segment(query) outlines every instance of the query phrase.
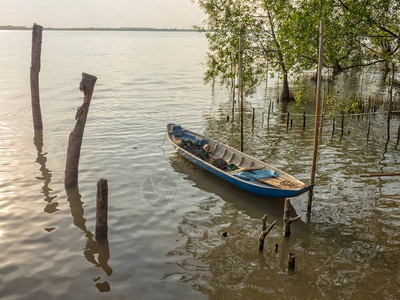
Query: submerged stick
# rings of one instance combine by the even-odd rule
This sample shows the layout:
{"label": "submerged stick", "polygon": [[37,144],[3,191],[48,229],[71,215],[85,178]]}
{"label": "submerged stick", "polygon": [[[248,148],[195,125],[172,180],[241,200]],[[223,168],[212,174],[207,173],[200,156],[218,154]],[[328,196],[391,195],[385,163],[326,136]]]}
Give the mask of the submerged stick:
{"label": "submerged stick", "polygon": [[64,183],[66,187],[72,187],[77,186],[78,182],[78,169],[83,135],[88,113],[91,100],[94,88],[97,78],[94,76],[84,73],[82,75],[82,79],[80,83],[80,89],[84,94],[84,101],[81,107],[77,108],[76,117],[75,115],[76,123],[75,127],[69,136],[66,164],[65,177]]}
{"label": "submerged stick", "polygon": [[267,231],[266,226],[267,217],[265,214],[262,219],[262,229],[258,238],[259,242],[259,251],[263,251],[265,239],[268,234],[272,229],[275,225],[277,221],[276,220],[272,223],[268,229]]}
{"label": "submerged stick", "polygon": [[390,176],[400,176],[400,172],[393,172],[391,173],[378,173],[364,174],[360,174],[360,177],[373,177]]}
{"label": "submerged stick", "polygon": [[291,234],[290,228],[291,224],[292,223],[301,219],[301,215],[296,216],[298,217],[292,218],[290,217],[291,211],[291,206],[290,199],[288,198],[285,199],[284,210],[283,218],[284,224],[283,231],[283,235],[287,237]]}
{"label": "submerged stick", "polygon": [[108,217],[108,184],[106,179],[100,179],[97,184],[96,207],[96,239],[100,240],[101,239],[106,239],[108,235],[108,221],[107,223]]}
{"label": "submerged stick", "polygon": [[31,97],[31,101],[33,120],[34,129],[39,130],[43,129],[40,103],[39,84],[39,74],[41,66],[41,55],[42,33],[43,27],[34,23],[32,34],[32,47],[31,58],[30,77]]}

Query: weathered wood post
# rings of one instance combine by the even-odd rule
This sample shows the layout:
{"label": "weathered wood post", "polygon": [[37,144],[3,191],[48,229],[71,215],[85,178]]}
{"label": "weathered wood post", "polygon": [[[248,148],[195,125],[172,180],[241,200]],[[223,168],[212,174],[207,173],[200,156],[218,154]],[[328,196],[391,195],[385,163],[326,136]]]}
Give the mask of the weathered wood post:
{"label": "weathered wood post", "polygon": [[82,75],[82,79],[80,83],[80,89],[84,94],[84,101],[82,105],[77,110],[75,118],[76,119],[76,123],[75,127],[69,136],[69,140],[68,144],[66,164],[65,177],[64,183],[66,187],[70,188],[78,185],[78,168],[83,135],[88,113],[91,100],[94,88],[97,78],[94,76],[84,73]]}
{"label": "weathered wood post", "polygon": [[303,132],[305,130],[306,124],[306,116],[304,111],[303,113]]}
{"label": "weathered wood post", "polygon": [[[324,22],[320,20],[320,32],[319,55],[318,71],[317,84],[316,108],[314,135],[313,155],[312,164],[311,177],[310,184],[314,184],[316,168],[317,155],[318,149],[319,124],[320,120],[321,92],[322,70],[323,48]],[[309,214],[311,211],[312,202],[313,196],[313,188],[309,190],[308,197],[308,203],[307,207]]]}
{"label": "weathered wood post", "polygon": [[107,221],[108,217],[108,184],[106,179],[100,179],[97,183],[96,207],[96,232],[95,230],[96,239],[103,239],[107,238],[108,234],[108,225]]}
{"label": "weathered wood post", "polygon": [[335,118],[333,118],[332,121],[332,137],[334,135],[335,129]]}
{"label": "weathered wood post", "polygon": [[292,218],[290,217],[291,211],[291,206],[290,199],[288,198],[285,199],[284,208],[283,220],[284,224],[283,231],[283,235],[287,237],[291,234],[290,228],[291,224],[292,223],[301,219],[301,215],[296,216],[298,217]]}
{"label": "weathered wood post", "polygon": [[394,70],[395,66],[393,62],[392,65],[392,73],[390,90],[389,95],[388,113],[387,120],[387,141],[391,140],[390,139],[390,121],[391,117],[392,99],[393,90],[394,78]]}
{"label": "weathered wood post", "polygon": [[244,119],[243,121],[244,116],[243,111],[243,58],[242,39],[242,35],[240,35],[239,40],[239,79],[240,99],[240,120],[241,140],[241,151],[242,153],[244,148],[243,141],[244,137],[243,136],[243,125]]}
{"label": "weathered wood post", "polygon": [[272,229],[275,225],[277,221],[276,220],[272,223],[268,229],[266,229],[266,225],[267,217],[265,214],[262,218],[262,229],[258,238],[259,242],[259,251],[263,251],[265,239],[268,234]]}
{"label": "weathered wood post", "polygon": [[395,147],[396,150],[399,144],[400,138],[400,126],[399,124],[398,130],[397,139]]}
{"label": "weathered wood post", "polygon": [[368,122],[367,137],[367,144],[369,140],[370,129],[370,126],[371,124],[369,120]]}
{"label": "weathered wood post", "polygon": [[33,120],[34,129],[39,130],[43,129],[40,103],[39,84],[39,75],[41,64],[41,55],[42,33],[43,27],[34,23],[32,33],[32,47],[31,58],[30,77],[31,97],[31,101]]}

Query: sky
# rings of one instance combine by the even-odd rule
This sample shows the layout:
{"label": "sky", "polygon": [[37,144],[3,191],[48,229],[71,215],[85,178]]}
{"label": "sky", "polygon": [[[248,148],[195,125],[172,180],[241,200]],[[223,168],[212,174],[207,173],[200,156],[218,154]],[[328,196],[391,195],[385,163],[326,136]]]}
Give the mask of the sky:
{"label": "sky", "polygon": [[191,28],[195,25],[199,25],[206,18],[196,1],[186,0],[0,0],[0,25],[26,26],[30,26],[34,23],[47,27],[110,27],[114,28],[121,27],[142,27],[165,28]]}

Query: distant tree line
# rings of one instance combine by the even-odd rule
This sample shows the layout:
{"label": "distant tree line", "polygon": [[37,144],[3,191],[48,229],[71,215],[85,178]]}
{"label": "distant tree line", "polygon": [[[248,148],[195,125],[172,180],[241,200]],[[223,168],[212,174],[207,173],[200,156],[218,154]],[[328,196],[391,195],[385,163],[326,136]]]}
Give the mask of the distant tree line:
{"label": "distant tree line", "polygon": [[205,31],[209,46],[206,62],[207,67],[205,82],[218,78],[223,83],[230,83],[237,75],[238,51],[239,36],[242,35],[244,46],[243,70],[245,92],[251,93],[258,84],[268,76],[268,71],[280,73],[283,81],[281,100],[287,100],[291,98],[288,81],[288,72],[299,73],[304,71],[316,69],[318,58],[319,24],[322,19],[325,25],[323,66],[332,70],[334,74],[353,68],[357,68],[380,64],[386,76],[391,64],[399,61],[400,35],[400,0],[394,0],[276,0],[198,0],[198,4],[206,14],[207,18],[198,30]]}
{"label": "distant tree line", "polygon": [[[168,28],[158,28],[138,27],[130,27],[108,28],[98,28],[94,27],[76,28],[61,28],[45,27],[44,30],[70,31],[197,31],[194,29],[190,29]],[[7,26],[0,26],[0,30],[32,30],[32,27],[5,25]]]}

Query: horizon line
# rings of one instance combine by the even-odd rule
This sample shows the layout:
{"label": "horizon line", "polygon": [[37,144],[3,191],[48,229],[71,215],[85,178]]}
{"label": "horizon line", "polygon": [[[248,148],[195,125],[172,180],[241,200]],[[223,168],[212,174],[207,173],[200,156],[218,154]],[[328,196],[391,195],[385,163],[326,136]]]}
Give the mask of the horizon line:
{"label": "horizon line", "polygon": [[[198,31],[194,28],[186,29],[188,28],[166,28],[144,27],[44,27],[43,25],[43,30],[58,30],[63,31],[61,30],[92,31]],[[24,26],[4,25],[0,25],[0,30],[32,30],[33,27]]]}

